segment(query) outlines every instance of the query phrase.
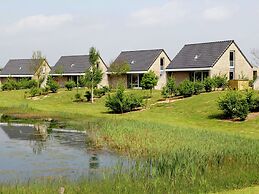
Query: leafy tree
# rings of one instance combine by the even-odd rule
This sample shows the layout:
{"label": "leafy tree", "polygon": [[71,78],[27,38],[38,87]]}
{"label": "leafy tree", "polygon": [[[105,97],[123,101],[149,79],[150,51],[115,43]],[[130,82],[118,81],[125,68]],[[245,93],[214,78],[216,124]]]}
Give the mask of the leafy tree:
{"label": "leafy tree", "polygon": [[119,76],[125,74],[129,71],[130,71],[130,67],[128,63],[126,62],[112,62],[109,68],[109,70],[113,76]]}
{"label": "leafy tree", "polygon": [[87,87],[91,90],[91,101],[93,104],[94,93],[93,95],[94,88],[96,88],[98,84],[102,81],[103,74],[102,70],[97,67],[98,59],[99,61],[100,56],[99,52],[93,47],[91,47],[89,51],[89,61],[91,65],[91,66],[85,73],[85,83]]}
{"label": "leafy tree", "polygon": [[152,89],[157,85],[158,81],[158,76],[152,71],[149,72],[144,74],[141,81],[141,84],[140,84],[143,89],[150,90],[150,94],[152,94]]}

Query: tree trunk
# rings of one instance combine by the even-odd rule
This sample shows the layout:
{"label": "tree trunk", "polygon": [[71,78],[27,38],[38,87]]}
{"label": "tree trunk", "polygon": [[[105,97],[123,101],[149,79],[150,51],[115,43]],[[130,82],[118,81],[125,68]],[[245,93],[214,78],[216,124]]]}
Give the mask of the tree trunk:
{"label": "tree trunk", "polygon": [[94,97],[93,94],[94,96],[93,91],[93,85],[92,83],[91,90],[91,103],[95,102],[94,101]]}

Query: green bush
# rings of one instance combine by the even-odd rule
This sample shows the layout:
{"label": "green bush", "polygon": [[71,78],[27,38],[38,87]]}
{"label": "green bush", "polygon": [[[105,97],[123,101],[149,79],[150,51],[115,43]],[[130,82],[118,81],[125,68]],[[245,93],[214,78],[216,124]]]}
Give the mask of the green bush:
{"label": "green bush", "polygon": [[194,93],[194,83],[189,80],[184,80],[183,83],[182,81],[178,87],[179,94],[185,97],[189,97],[193,95]]}
{"label": "green bush", "polygon": [[15,88],[11,82],[8,81],[2,84],[2,90],[4,91],[8,91],[16,89]]}
{"label": "green bush", "polygon": [[201,93],[203,91],[204,87],[203,83],[199,81],[195,81],[197,82],[194,82],[194,94],[197,95]]}
{"label": "green bush", "polygon": [[51,92],[56,93],[58,91],[59,87],[59,85],[56,81],[52,80],[53,81],[48,82],[48,85]]}
{"label": "green bush", "polygon": [[49,93],[50,89],[50,88],[47,84],[44,89],[43,87],[42,90],[42,94],[46,95],[47,94]]}
{"label": "green bush", "polygon": [[220,88],[225,89],[227,87],[228,83],[227,79],[228,80],[226,75],[222,76],[220,75],[216,75],[218,76],[215,76],[212,78],[214,82],[214,87],[216,88]]}
{"label": "green bush", "polygon": [[79,80],[78,81],[79,87],[86,87],[86,83],[85,78],[84,76],[80,76]]}
{"label": "green bush", "polygon": [[75,101],[78,102],[83,101],[83,100],[80,93],[76,93],[75,96]]}
{"label": "green bush", "polygon": [[84,95],[88,103],[91,99],[91,92],[90,91],[86,91],[85,95]]}
{"label": "green bush", "polygon": [[28,80],[26,84],[25,82],[24,88],[25,86],[25,89],[30,89],[34,87],[38,87],[38,82],[35,80]]}
{"label": "green bush", "polygon": [[114,95],[108,95],[107,100],[106,98],[105,106],[115,113],[122,113],[129,112],[137,108],[142,107],[143,103],[143,97],[138,96],[134,94],[126,95],[124,89],[124,88],[119,87]]}
{"label": "green bush", "polygon": [[242,120],[245,120],[249,112],[249,105],[247,100],[247,96],[243,93],[238,91],[228,91],[224,96],[219,99],[218,103],[219,107],[224,113],[226,117],[231,118],[238,118]]}
{"label": "green bush", "polygon": [[162,96],[166,98],[170,97],[174,94],[175,94],[177,90],[177,85],[176,87],[175,80],[173,78],[169,77],[167,81],[166,86],[165,85],[162,89],[162,93],[161,91]]}
{"label": "green bush", "polygon": [[247,90],[245,93],[246,99],[249,106],[249,111],[254,112],[258,110],[259,106],[258,101],[259,103],[259,95],[258,95],[252,90]]}
{"label": "green bush", "polygon": [[215,86],[215,83],[214,79],[213,79],[209,77],[208,77],[203,81],[204,87],[206,92],[211,92]]}
{"label": "green bush", "polygon": [[34,97],[42,94],[40,93],[42,92],[40,88],[36,87],[32,87],[34,88],[31,88],[29,92],[31,97]]}
{"label": "green bush", "polygon": [[69,81],[65,83],[65,88],[66,86],[67,90],[72,91],[73,88],[76,87],[76,83],[73,81]]}

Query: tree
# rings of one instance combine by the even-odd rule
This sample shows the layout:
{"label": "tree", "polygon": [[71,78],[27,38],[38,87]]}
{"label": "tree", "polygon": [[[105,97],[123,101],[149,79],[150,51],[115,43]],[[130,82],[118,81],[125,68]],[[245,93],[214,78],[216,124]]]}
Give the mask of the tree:
{"label": "tree", "polygon": [[102,70],[97,67],[97,66],[100,56],[99,52],[93,47],[91,47],[89,51],[89,61],[91,65],[91,66],[85,73],[85,81],[86,85],[91,91],[91,101],[93,104],[94,92],[93,94],[94,88],[96,88],[98,84],[102,81],[103,74]]}
{"label": "tree", "polygon": [[152,95],[152,89],[157,85],[158,81],[158,76],[152,71],[149,72],[144,74],[141,81],[141,84],[140,84],[143,89],[150,90],[150,94]]}
{"label": "tree", "polygon": [[40,80],[43,79],[42,81],[45,81],[43,80],[48,78],[46,77],[42,77],[43,68],[45,68],[44,65],[44,64],[46,61],[46,57],[42,55],[41,51],[34,51],[31,60],[32,58],[32,62],[31,67],[34,72],[35,72],[35,76],[37,77],[38,85],[39,88],[40,86]]}
{"label": "tree", "polygon": [[130,71],[130,67],[128,63],[126,62],[112,62],[110,66],[109,71],[110,71],[112,75],[117,76],[119,76],[125,74],[129,71]]}

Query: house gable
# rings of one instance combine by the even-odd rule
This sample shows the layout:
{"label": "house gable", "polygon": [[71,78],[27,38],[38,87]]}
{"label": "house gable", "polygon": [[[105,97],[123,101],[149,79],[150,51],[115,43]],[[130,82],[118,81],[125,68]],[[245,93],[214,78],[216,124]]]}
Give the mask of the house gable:
{"label": "house gable", "polygon": [[[211,71],[211,76],[218,75],[226,75],[229,79],[229,76],[230,70],[233,71],[235,80],[236,79],[242,79],[244,78],[253,79],[253,70],[252,66],[240,49],[234,41],[224,52],[216,62],[215,62]],[[235,52],[235,68],[233,69],[231,70],[230,68],[230,52],[233,51]]]}

